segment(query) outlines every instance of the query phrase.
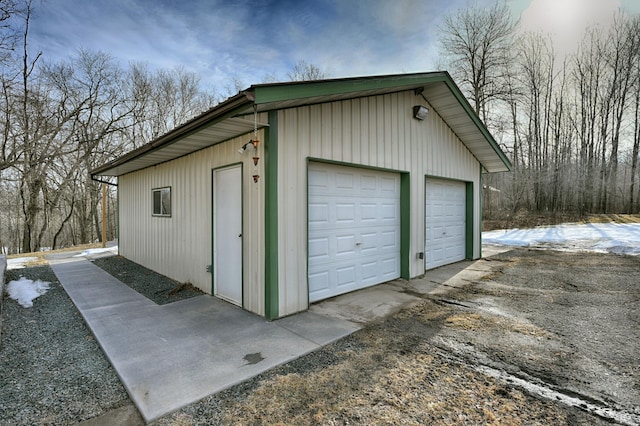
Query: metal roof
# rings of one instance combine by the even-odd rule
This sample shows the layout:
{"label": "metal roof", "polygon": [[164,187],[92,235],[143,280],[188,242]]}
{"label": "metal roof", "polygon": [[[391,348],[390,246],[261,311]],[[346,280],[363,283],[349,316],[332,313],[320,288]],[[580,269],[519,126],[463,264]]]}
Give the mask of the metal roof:
{"label": "metal roof", "polygon": [[[409,74],[298,82],[255,85],[233,97],[150,143],[92,171],[91,176],[118,176],[168,161],[250,132],[254,129],[253,116],[242,118],[255,110],[261,112],[384,94],[408,90],[420,90],[425,98],[488,172],[510,171],[512,165],[495,140],[475,113],[447,72],[432,73]],[[266,123],[258,123],[259,128],[266,127]]]}

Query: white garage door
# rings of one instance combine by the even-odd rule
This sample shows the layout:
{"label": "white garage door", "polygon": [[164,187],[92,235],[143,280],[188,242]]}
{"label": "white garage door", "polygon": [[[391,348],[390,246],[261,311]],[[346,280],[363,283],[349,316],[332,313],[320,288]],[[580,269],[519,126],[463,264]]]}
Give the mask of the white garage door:
{"label": "white garage door", "polygon": [[465,223],[466,209],[466,183],[428,178],[426,182],[426,228],[425,261],[426,270],[465,259],[466,255],[466,227]]}
{"label": "white garage door", "polygon": [[309,298],[312,302],[391,280],[400,277],[400,175],[392,173],[317,163],[309,163],[308,198],[308,266]]}

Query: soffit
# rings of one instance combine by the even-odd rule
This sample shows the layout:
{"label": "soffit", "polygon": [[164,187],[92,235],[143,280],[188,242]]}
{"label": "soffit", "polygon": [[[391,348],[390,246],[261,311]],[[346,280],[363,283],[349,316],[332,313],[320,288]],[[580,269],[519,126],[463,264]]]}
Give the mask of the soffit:
{"label": "soffit", "polygon": [[[211,146],[254,131],[254,121],[243,118],[228,118],[207,127],[202,127],[194,132],[176,140],[172,143],[165,144],[155,149],[150,149],[124,162],[101,168],[98,174],[102,176],[118,176],[173,160]],[[257,123],[257,128],[262,128],[268,125],[263,123]]]}

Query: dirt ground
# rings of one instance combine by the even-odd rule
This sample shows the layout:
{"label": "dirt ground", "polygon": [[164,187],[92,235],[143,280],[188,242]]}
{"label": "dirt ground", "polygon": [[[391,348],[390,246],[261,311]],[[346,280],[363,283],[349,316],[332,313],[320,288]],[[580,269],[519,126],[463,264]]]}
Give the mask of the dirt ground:
{"label": "dirt ground", "polygon": [[490,258],[499,265],[490,279],[474,283],[447,296],[459,312],[446,316],[441,333],[432,340],[436,345],[456,353],[474,364],[487,366],[496,374],[507,380],[514,376],[524,381],[518,383],[535,393],[539,393],[577,405],[624,424],[640,424],[640,257],[517,249]]}
{"label": "dirt ground", "polygon": [[[155,425],[311,425],[381,424],[432,425],[640,425],[640,256],[514,249],[477,261],[478,270],[487,275],[458,286],[419,296],[419,302],[330,345],[159,419]],[[57,356],[69,360],[88,339],[81,332],[76,341],[63,344]],[[67,419],[54,414],[65,405],[52,405],[36,394],[42,419]],[[43,361],[51,357],[15,349],[10,356],[16,363]],[[123,400],[101,407],[106,418],[91,425],[113,424],[113,409],[122,408]],[[58,316],[63,307],[60,301],[52,298],[53,289],[37,303],[48,304]],[[27,313],[44,316],[28,323],[51,323],[51,313],[42,306]],[[6,424],[68,424],[64,421],[32,420],[28,422],[10,422]],[[89,407],[90,392],[80,392],[76,404]],[[117,381],[114,371],[102,365],[102,373]],[[45,384],[44,393],[52,385],[36,376],[35,383]],[[63,396],[72,390],[63,386],[56,390]],[[0,408],[11,405],[5,399]],[[7,345],[7,329],[2,331]]]}
{"label": "dirt ground", "polygon": [[640,380],[638,351],[640,347],[640,257],[515,249],[478,262],[491,263],[493,272],[482,279],[448,291],[422,296],[424,300],[346,338],[225,392],[208,398],[162,419],[159,423],[177,425],[208,424],[393,424],[573,425],[640,424]]}

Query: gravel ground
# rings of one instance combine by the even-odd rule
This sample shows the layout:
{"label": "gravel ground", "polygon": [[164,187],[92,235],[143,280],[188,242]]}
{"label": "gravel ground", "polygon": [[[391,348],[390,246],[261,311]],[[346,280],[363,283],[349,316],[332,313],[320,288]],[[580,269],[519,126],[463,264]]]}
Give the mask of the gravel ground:
{"label": "gravel ground", "polygon": [[[444,330],[460,327],[478,318],[463,308],[427,298],[423,302],[316,351],[157,420],[154,425],[299,424],[324,424],[329,425],[370,424],[561,425],[600,425],[611,424],[598,417],[555,401],[534,396],[507,381],[499,380],[481,372],[464,357],[432,343]],[[4,324],[0,357],[0,423],[12,425],[41,424],[70,424],[97,416],[131,403],[116,375],[49,267],[36,267],[17,271],[8,271],[8,279],[15,279],[20,275],[52,281],[50,292],[35,300],[34,307],[26,310],[10,299],[4,299]],[[168,303],[191,293],[181,291],[169,294],[178,284],[122,258],[96,259],[97,264],[158,303]],[[512,331],[504,326],[505,333]]]}
{"label": "gravel ground", "polygon": [[202,291],[188,283],[180,283],[165,276],[159,274],[121,256],[112,256],[93,260],[93,263],[157,304],[162,305],[205,294]]}
{"label": "gravel ground", "polygon": [[47,293],[35,299],[33,307],[24,308],[4,294],[2,314],[3,322],[0,351],[0,423],[4,425],[29,425],[33,424],[54,425],[70,424],[97,416],[109,410],[131,403],[128,395],[81,316],[48,266],[6,271],[6,282],[18,279],[22,276],[33,280],[40,279],[52,283]]}

